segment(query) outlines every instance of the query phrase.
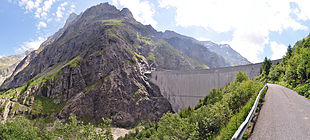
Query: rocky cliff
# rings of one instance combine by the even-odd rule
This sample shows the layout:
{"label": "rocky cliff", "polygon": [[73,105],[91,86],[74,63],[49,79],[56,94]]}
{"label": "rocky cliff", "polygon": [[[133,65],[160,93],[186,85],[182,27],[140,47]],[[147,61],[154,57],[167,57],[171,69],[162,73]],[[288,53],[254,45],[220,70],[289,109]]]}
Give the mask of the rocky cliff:
{"label": "rocky cliff", "polygon": [[0,85],[4,82],[6,78],[10,77],[14,71],[16,67],[19,63],[25,56],[28,52],[18,55],[6,56],[0,58]]}
{"label": "rocky cliff", "polygon": [[[242,56],[237,52],[233,49],[232,49],[230,45],[226,44],[217,44],[213,42],[209,41],[199,41],[191,37],[186,36],[176,33],[177,32],[167,30],[163,33],[163,37],[171,41],[171,39],[175,40],[178,39],[186,42],[187,45],[183,45],[183,47],[179,47],[179,48],[184,50],[185,53],[201,59],[206,59],[200,62],[207,65],[212,68],[216,68],[229,66],[233,66],[251,64],[247,59]],[[197,51],[198,48],[203,51],[199,53],[193,53],[194,50],[188,49],[188,47],[193,47],[194,45]],[[205,48],[200,48],[203,47]]]}
{"label": "rocky cliff", "polygon": [[225,59],[225,61],[229,63],[230,66],[244,65],[251,64],[251,62],[249,61],[234,50],[227,44],[217,44],[210,41],[200,41],[201,44],[213,52],[221,56]]}
{"label": "rocky cliff", "polygon": [[[27,113],[31,118],[53,116],[62,119],[66,119],[72,113],[84,120],[92,122],[100,121],[102,117],[112,118],[114,126],[130,126],[134,125],[138,122],[150,120],[153,121],[159,119],[164,112],[172,111],[171,106],[167,100],[160,93],[158,87],[149,82],[147,77],[143,75],[150,67],[148,62],[152,62],[154,66],[175,69],[192,69],[191,64],[179,53],[174,52],[173,48],[160,40],[151,40],[151,33],[158,33],[149,26],[145,26],[135,21],[127,8],[119,12],[114,6],[105,3],[90,8],[80,15],[62,32],[56,37],[40,48],[40,51],[34,51],[23,60],[17,67],[16,71],[1,87],[9,89],[1,93],[2,117],[4,118],[21,113]],[[168,65],[164,61],[169,59],[173,65]],[[149,54],[148,60],[141,54]]]}
{"label": "rocky cliff", "polygon": [[[0,110],[2,113],[2,119],[22,113],[27,114],[31,118],[44,117],[57,118],[65,121],[72,113],[81,119],[90,122],[100,122],[102,117],[108,118],[112,118],[114,125],[126,127],[135,125],[139,122],[152,121],[158,120],[162,114],[172,110],[171,105],[166,98],[162,96],[158,87],[149,81],[148,74],[155,69],[182,70],[204,69],[209,67],[207,65],[216,65],[216,63],[224,61],[224,59],[209,51],[208,49],[196,44],[191,43],[186,40],[164,37],[163,32],[157,32],[151,25],[144,25],[136,21],[133,17],[130,11],[126,8],[119,10],[106,3],[90,7],[84,12],[79,15],[71,15],[65,26],[43,43],[39,49],[27,55],[17,66],[11,77],[6,80],[1,87],[4,91],[0,92]],[[199,49],[203,50],[201,53]]]}

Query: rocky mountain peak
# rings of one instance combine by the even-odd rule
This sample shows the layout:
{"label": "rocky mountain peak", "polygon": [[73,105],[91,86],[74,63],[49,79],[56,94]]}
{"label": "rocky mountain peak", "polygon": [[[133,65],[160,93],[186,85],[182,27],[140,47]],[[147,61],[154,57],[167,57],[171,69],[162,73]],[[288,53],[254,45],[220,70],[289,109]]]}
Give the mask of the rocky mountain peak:
{"label": "rocky mountain peak", "polygon": [[64,28],[66,28],[76,19],[78,15],[75,13],[71,13],[66,21],[65,26],[64,24]]}
{"label": "rocky mountain peak", "polygon": [[134,18],[131,12],[128,8],[123,8],[120,13],[121,13],[121,15],[130,19],[134,19]]}
{"label": "rocky mountain peak", "polygon": [[111,5],[107,3],[102,3],[87,9],[82,15],[82,18],[87,18],[89,20],[99,20],[112,19],[121,17],[122,16],[118,13],[120,12],[116,7]]}

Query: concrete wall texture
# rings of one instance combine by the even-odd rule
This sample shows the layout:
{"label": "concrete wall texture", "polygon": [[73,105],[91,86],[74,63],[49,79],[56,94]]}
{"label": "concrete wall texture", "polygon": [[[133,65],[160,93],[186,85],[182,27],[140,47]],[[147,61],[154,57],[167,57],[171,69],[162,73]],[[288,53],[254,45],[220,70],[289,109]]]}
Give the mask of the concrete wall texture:
{"label": "concrete wall texture", "polygon": [[[209,93],[211,89],[216,88],[223,88],[229,83],[233,81],[238,71],[242,71],[248,74],[250,78],[257,77],[259,73],[260,67],[262,63],[258,63],[256,64],[252,64],[239,66],[219,68],[206,70],[188,71],[156,71],[152,72],[151,77],[151,82],[159,86],[161,93],[164,97],[168,99],[171,104],[174,111],[179,113],[183,109],[189,106],[194,107],[198,103],[199,99],[203,98]],[[280,60],[272,62],[275,63]]]}

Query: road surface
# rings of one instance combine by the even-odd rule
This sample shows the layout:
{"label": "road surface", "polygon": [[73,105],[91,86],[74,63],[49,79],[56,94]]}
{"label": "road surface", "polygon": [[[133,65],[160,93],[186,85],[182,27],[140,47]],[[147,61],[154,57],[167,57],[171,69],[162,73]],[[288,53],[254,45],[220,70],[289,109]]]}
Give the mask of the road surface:
{"label": "road surface", "polygon": [[294,91],[279,85],[272,84],[268,84],[268,88],[267,93],[265,97],[265,102],[259,114],[258,119],[254,128],[254,132],[249,139],[252,140],[310,140],[310,100],[304,97],[299,95]]}

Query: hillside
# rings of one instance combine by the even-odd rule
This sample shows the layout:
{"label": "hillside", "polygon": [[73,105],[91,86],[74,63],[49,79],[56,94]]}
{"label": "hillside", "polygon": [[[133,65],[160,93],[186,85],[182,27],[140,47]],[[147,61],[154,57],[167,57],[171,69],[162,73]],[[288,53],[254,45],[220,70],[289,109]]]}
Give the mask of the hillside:
{"label": "hillside", "polygon": [[[251,64],[247,59],[242,56],[237,52],[231,48],[232,47],[227,44],[217,44],[213,42],[209,41],[199,41],[191,37],[185,36],[177,33],[173,31],[166,30],[163,34],[163,38],[165,38],[165,40],[174,44],[178,43],[183,45],[176,46],[177,49],[183,52],[187,55],[198,60],[200,63],[208,65],[210,68],[214,68],[232,66]],[[177,39],[182,41],[176,41]],[[200,51],[202,52],[197,52]]]}
{"label": "hillside", "polygon": [[310,65],[309,60],[310,62],[310,36],[307,36],[307,37],[301,40],[296,42],[294,46],[292,48],[289,44],[286,54],[283,58],[282,62],[274,65],[271,65],[270,61],[266,58],[264,62],[264,67],[262,67],[261,74],[257,79],[266,82],[277,83],[285,86],[295,90],[301,95],[302,95],[310,99]]}
{"label": "hillside", "polygon": [[[180,69],[190,69],[195,68],[183,56],[166,43],[159,39],[148,41],[146,36],[149,36],[154,30],[135,21],[128,9],[118,10],[115,7],[105,3],[90,8],[80,15],[54,40],[27,56],[29,61],[21,64],[21,69],[2,85],[2,88],[12,88],[1,94],[1,105],[3,109],[2,113],[3,119],[18,114],[30,113],[31,118],[35,118],[43,116],[48,116],[53,118],[68,119],[71,113],[75,114],[78,118],[91,122],[100,122],[102,117],[113,119],[113,124],[117,126],[133,126],[138,122],[150,120],[153,121],[159,119],[163,113],[171,111],[171,107],[168,101],[162,97],[157,87],[151,83],[149,83],[143,73],[149,68],[147,59],[140,54],[149,54],[149,62],[155,61],[156,65],[163,68]],[[13,110],[10,106],[17,106]],[[41,106],[47,104],[50,106]],[[154,56],[151,55],[152,51]]]}
{"label": "hillside", "polygon": [[228,62],[230,66],[234,66],[241,65],[252,64],[247,59],[242,56],[237,52],[231,48],[228,44],[217,44],[210,41],[201,41],[200,43],[213,52],[221,56]]}
{"label": "hillside", "polygon": [[64,27],[50,37],[41,45],[39,49],[28,54],[17,66],[12,75],[2,84],[1,88],[5,89],[0,95],[0,103],[2,120],[21,114],[27,114],[31,119],[40,118],[45,118],[67,120],[71,114],[75,114],[78,118],[87,122],[97,123],[102,122],[102,118],[111,118],[113,125],[121,127],[131,127],[136,125],[140,122],[153,121],[158,121],[163,114],[172,110],[170,103],[162,96],[158,87],[149,81],[147,74],[154,69],[177,70],[184,70],[203,69],[211,67],[216,67],[229,66],[225,59],[198,43],[193,42],[189,39],[174,37],[167,37],[164,33],[156,31],[152,26],[139,23],[133,17],[130,11],[126,8],[119,10],[109,4],[105,3],[90,7],[84,12],[79,15],[71,14]]}
{"label": "hillside", "polygon": [[18,64],[25,56],[27,54],[22,54],[18,55],[6,56],[0,58],[0,86],[3,83],[6,78],[10,77]]}

